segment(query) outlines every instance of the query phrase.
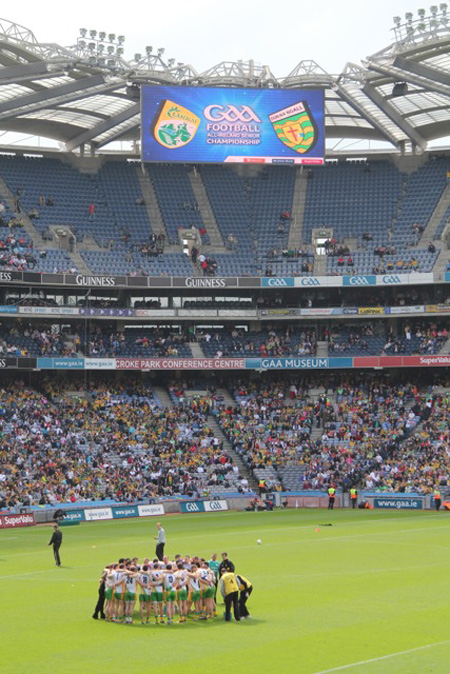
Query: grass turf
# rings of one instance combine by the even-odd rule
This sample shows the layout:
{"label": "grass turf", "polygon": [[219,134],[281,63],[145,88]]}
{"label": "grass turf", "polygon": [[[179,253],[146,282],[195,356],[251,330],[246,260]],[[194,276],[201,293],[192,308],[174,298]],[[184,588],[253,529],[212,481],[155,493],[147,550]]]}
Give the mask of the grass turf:
{"label": "grass turf", "polygon": [[175,671],[190,674],[220,669],[222,674],[248,672],[309,674],[331,672],[357,672],[367,674],[421,674],[447,671],[450,654],[449,576],[446,555],[450,550],[450,519],[446,513],[402,511],[344,511],[293,510],[268,513],[218,513],[164,517],[168,554],[199,554],[208,558],[212,552],[226,550],[240,572],[251,580],[255,587],[248,604],[253,619],[229,624],[218,618],[211,622],[152,626],[110,624],[91,618],[97,595],[97,582],[103,565],[124,556],[154,556],[155,518],[110,521],[63,528],[62,568],[54,567],[49,527],[0,531],[1,674],[82,673],[131,671],[138,674],[152,668],[163,674]]}

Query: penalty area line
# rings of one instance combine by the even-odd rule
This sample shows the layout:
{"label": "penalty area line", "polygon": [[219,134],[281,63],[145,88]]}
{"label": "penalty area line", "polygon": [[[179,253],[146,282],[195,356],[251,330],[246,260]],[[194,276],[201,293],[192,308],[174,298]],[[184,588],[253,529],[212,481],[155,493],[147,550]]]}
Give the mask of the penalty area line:
{"label": "penalty area line", "polygon": [[344,671],[348,669],[374,663],[412,653],[422,651],[436,647],[450,644],[450,640],[447,640],[438,642],[390,654],[373,658],[344,665],[337,667],[316,672],[313,674],[331,674],[335,672]]}

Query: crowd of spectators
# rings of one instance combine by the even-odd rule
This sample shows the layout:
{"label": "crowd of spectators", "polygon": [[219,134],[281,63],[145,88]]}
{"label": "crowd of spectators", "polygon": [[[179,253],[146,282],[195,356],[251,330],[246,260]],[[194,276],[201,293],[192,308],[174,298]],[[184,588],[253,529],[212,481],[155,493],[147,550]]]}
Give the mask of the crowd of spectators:
{"label": "crowd of spectators", "polygon": [[240,481],[238,468],[223,449],[222,442],[208,425],[206,416],[195,401],[183,403],[171,408],[158,406],[149,387],[115,383],[103,384],[99,381],[88,395],[68,396],[71,386],[48,381],[41,392],[17,382],[0,388],[0,506],[39,505],[110,499],[122,502],[161,496],[205,496],[237,489]]}

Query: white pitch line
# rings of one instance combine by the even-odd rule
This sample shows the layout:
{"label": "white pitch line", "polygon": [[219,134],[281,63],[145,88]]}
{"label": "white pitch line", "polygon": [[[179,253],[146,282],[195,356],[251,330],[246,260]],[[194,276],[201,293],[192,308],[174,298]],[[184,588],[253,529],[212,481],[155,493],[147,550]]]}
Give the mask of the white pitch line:
{"label": "white pitch line", "polygon": [[450,640],[447,640],[406,650],[382,656],[374,658],[356,662],[341,666],[316,672],[313,674],[331,674],[335,672],[344,671],[348,669],[377,662],[404,655],[425,650],[439,646],[450,644]]}

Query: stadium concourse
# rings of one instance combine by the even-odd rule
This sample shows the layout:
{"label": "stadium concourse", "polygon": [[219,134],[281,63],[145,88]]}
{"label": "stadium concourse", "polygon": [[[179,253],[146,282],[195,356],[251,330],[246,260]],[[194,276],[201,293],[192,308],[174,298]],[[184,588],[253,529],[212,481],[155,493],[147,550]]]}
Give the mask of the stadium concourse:
{"label": "stadium concourse", "polygon": [[[388,376],[335,375],[324,380],[316,374],[309,377],[265,378],[232,377],[226,382],[235,402],[229,403],[208,380],[166,380],[166,393],[172,401],[164,406],[150,381],[130,375],[119,380],[103,375],[93,376],[89,385],[74,374],[63,379],[50,376],[30,386],[14,376],[0,390],[0,466],[0,502],[2,509],[16,509],[22,506],[57,505],[94,501],[125,502],[172,496],[217,498],[229,494],[249,494],[264,479],[266,491],[326,490],[331,484],[344,492],[353,487],[384,491],[430,493],[438,486],[444,490],[450,486],[450,465],[448,456],[450,399],[438,378],[425,380],[419,385],[407,377],[392,381]],[[311,397],[311,389],[321,393]]]}

